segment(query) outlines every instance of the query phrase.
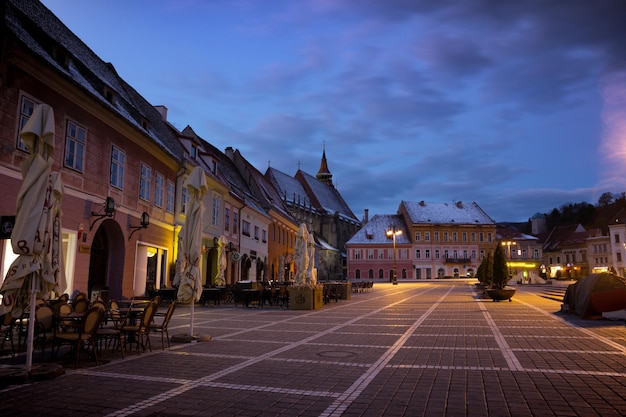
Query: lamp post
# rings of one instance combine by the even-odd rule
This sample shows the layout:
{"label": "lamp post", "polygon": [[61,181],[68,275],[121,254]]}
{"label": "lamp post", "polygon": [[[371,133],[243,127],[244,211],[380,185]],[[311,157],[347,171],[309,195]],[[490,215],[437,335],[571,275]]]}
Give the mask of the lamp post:
{"label": "lamp post", "polygon": [[507,263],[509,274],[509,280],[512,276],[511,265],[511,247],[512,245],[516,245],[516,242],[512,241],[503,241],[502,244],[507,246],[507,259],[508,259]]}
{"label": "lamp post", "polygon": [[402,229],[397,229],[395,225],[393,225],[387,230],[386,234],[388,238],[392,238],[393,242],[393,271],[392,284],[397,286],[397,276],[396,253],[396,236],[402,234]]}

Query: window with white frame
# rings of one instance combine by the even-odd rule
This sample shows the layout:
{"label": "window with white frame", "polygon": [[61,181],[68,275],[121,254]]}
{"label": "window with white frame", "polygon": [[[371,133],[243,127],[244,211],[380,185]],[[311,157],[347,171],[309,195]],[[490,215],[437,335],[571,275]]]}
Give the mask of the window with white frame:
{"label": "window with white frame", "polygon": [[186,187],[183,187],[181,191],[181,214],[186,214],[186,212],[189,196],[188,191]]}
{"label": "window with white frame", "polygon": [[262,230],[261,235],[262,233],[262,242],[265,243],[267,242],[267,232],[266,230]]}
{"label": "window with white frame", "polygon": [[174,213],[175,197],[175,186],[173,182],[169,180],[167,182],[167,188],[166,207],[166,211],[170,213]]}
{"label": "window with white frame", "polygon": [[140,173],[140,179],[139,196],[142,200],[149,201],[150,199],[151,174],[151,168],[147,165],[141,162]]}
{"label": "window with white frame", "polygon": [[163,175],[157,172],[155,174],[155,206],[160,207],[158,208],[163,208],[164,195],[165,179]]}
{"label": "window with white frame", "polygon": [[367,255],[368,259],[374,259],[374,250],[372,249],[368,249],[367,251]]}
{"label": "window with white frame", "polygon": [[84,151],[86,139],[86,129],[73,122],[68,119],[66,127],[65,155],[64,162],[65,166],[80,172],[83,172]]}
{"label": "window with white frame", "polygon": [[415,241],[420,241],[421,239],[421,233],[418,231],[416,231],[415,234]]}
{"label": "window with white frame", "polygon": [[419,249],[417,249],[415,253],[416,253],[416,259],[421,259],[421,250]]}
{"label": "window with white frame", "polygon": [[28,151],[28,149],[21,139],[19,134],[31,116],[37,103],[32,99],[23,95],[21,97],[20,107],[19,122],[17,139],[16,146],[19,150]]}
{"label": "window with white frame", "polygon": [[125,153],[120,149],[114,146],[113,146],[112,150],[111,159],[111,163],[110,184],[114,187],[119,189],[123,189],[124,174],[125,162]]}
{"label": "window with white frame", "polygon": [[214,195],[213,197],[212,210],[212,225],[214,226],[218,226],[219,216],[220,199],[219,196]]}
{"label": "window with white frame", "polygon": [[250,224],[248,221],[244,220],[242,220],[242,235],[244,235],[250,237]]}
{"label": "window with white frame", "polygon": [[224,228],[226,232],[227,231],[230,231],[230,208],[225,208]]}
{"label": "window with white frame", "polygon": [[379,250],[378,251],[378,259],[380,260],[384,259],[384,251],[385,250],[381,249]]}
{"label": "window with white frame", "polygon": [[426,259],[430,259],[430,251],[431,250],[427,249],[425,251],[425,257]]}
{"label": "window with white frame", "polygon": [[239,223],[238,218],[239,220],[239,216],[238,212],[234,211],[233,214],[233,218],[232,231],[235,235],[237,234],[239,229],[238,227]]}
{"label": "window with white frame", "polygon": [[357,249],[353,250],[353,258],[356,260],[360,260],[361,258],[361,251],[360,249]]}
{"label": "window with white frame", "polygon": [[259,240],[260,227],[259,229],[259,227],[255,225],[254,228],[254,238],[255,240]]}

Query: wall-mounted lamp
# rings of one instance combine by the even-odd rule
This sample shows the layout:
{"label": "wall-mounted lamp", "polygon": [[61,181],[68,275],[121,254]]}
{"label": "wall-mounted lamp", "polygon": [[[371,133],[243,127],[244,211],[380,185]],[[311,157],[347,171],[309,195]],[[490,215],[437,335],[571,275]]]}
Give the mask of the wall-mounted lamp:
{"label": "wall-mounted lamp", "polygon": [[96,217],[91,224],[89,230],[91,231],[95,223],[99,220],[105,217],[113,217],[115,210],[115,203],[113,197],[107,197],[103,206],[104,214],[100,213],[92,212],[90,217]]}
{"label": "wall-mounted lamp", "polygon": [[231,253],[234,249],[234,246],[232,242],[229,242],[229,250]]}
{"label": "wall-mounted lamp", "polygon": [[137,230],[143,229],[148,227],[149,223],[149,216],[147,212],[143,212],[141,216],[140,222],[140,226],[135,226],[129,225],[129,230],[133,230],[132,231],[129,236],[129,241],[131,237]]}

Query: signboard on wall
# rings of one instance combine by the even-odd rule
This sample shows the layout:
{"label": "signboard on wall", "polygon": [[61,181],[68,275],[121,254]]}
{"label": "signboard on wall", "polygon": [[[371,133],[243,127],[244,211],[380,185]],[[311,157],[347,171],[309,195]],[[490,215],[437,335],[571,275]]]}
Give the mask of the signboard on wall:
{"label": "signboard on wall", "polygon": [[0,239],[9,239],[11,238],[11,234],[15,223],[15,216],[0,216]]}

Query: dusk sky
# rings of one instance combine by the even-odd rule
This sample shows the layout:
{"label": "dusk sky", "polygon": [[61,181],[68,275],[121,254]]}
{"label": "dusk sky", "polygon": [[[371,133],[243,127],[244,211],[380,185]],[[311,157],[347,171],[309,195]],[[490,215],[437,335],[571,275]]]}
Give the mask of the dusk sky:
{"label": "dusk sky", "polygon": [[225,1],[179,0],[42,0],[44,4],[102,59],[113,64],[120,76],[153,105],[166,105],[170,122],[180,130],[189,125],[200,136],[221,150],[231,145],[263,173],[269,165],[292,176],[299,167],[314,176],[319,168],[324,143],[329,167],[337,188],[359,220],[367,208],[370,214],[395,214],[402,200],[435,202],[476,201],[494,221],[522,221],[565,204],[584,201],[595,204],[602,192],[626,192],[626,0],[462,0],[235,0]]}

